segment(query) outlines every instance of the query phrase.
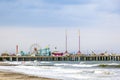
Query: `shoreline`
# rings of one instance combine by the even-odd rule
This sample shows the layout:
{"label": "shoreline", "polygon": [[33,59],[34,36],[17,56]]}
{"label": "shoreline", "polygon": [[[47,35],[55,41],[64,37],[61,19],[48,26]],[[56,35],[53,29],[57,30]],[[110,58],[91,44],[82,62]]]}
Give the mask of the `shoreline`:
{"label": "shoreline", "polygon": [[[44,77],[40,77],[32,75],[28,75],[23,73],[20,73],[9,71],[4,70],[0,69],[0,80],[59,80],[57,79],[48,78]],[[4,62],[0,62],[0,66],[17,66],[17,65],[5,63]]]}
{"label": "shoreline", "polygon": [[17,73],[8,71],[0,71],[0,80],[58,80],[56,79],[47,78],[43,77],[39,77],[30,75],[23,74],[21,73]]}

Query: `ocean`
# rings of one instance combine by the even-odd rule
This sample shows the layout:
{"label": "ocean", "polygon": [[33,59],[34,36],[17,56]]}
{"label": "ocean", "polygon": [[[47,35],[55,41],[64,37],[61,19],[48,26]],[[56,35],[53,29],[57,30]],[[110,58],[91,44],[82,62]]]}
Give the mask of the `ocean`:
{"label": "ocean", "polygon": [[0,66],[0,70],[5,70],[15,72],[31,75],[43,77],[59,79],[66,80],[120,80],[120,62],[118,61],[39,61],[41,62],[35,61],[13,62],[7,62],[9,61],[3,63],[16,64],[19,66]]}

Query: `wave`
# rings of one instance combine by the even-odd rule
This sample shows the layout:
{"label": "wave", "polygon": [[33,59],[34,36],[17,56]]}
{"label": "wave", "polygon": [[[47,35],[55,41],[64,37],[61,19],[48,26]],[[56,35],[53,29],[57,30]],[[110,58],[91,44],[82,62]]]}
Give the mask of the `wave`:
{"label": "wave", "polygon": [[120,68],[120,64],[116,65],[112,64],[108,65],[110,64],[102,64],[98,65],[98,67],[107,68]]}
{"label": "wave", "polygon": [[[0,66],[0,69],[6,70],[10,70],[14,72],[24,73],[25,74],[37,76],[44,77],[53,78],[63,80],[102,80],[100,79],[104,77],[106,79],[101,79],[103,80],[107,80],[107,77],[110,80],[112,80],[110,76],[114,77],[115,78],[114,76],[119,75],[120,70],[118,69],[117,68],[117,72],[116,74],[116,70],[112,69],[105,69],[99,68],[95,68],[92,66],[98,66],[102,64],[99,64],[84,64],[86,63],[80,64],[72,64],[62,63],[59,65],[64,65],[69,66],[67,65],[71,66],[75,66],[73,67],[68,67],[64,68],[61,66]],[[87,67],[92,67],[94,68],[92,68],[73,68],[77,66],[78,67],[86,67],[86,66],[87,65]],[[118,65],[120,64],[112,63],[110,64],[106,64],[109,65]]]}
{"label": "wave", "polygon": [[53,65],[57,66],[71,66],[73,64],[63,63],[57,63]]}
{"label": "wave", "polygon": [[64,67],[70,67],[83,68],[88,68],[95,67],[108,68],[120,68],[120,63],[113,62],[111,63],[99,63],[95,64],[89,63],[89,64],[84,62],[76,63],[57,63],[46,61],[38,62],[40,61],[23,61],[15,62],[17,61],[13,62],[10,62],[7,61],[3,63],[13,64],[27,66],[55,66],[59,67],[64,66],[62,67],[66,66]]}
{"label": "wave", "polygon": [[52,62],[42,61],[39,63],[50,63]]}
{"label": "wave", "polygon": [[94,64],[90,63],[89,64],[84,62],[81,62],[77,64],[67,63],[55,63],[54,66],[61,66],[70,67],[83,68],[90,68],[95,67],[108,68],[120,68],[120,63],[94,63],[96,64],[92,63]]}
{"label": "wave", "polygon": [[84,67],[82,68],[89,67],[94,67],[99,65],[97,64],[72,64],[63,63],[59,64],[53,64],[56,66],[64,66],[75,67],[79,68],[80,67]]}
{"label": "wave", "polygon": [[13,65],[24,66],[55,66],[50,62],[45,62],[33,61],[14,61],[12,62],[8,61],[6,61],[2,63],[5,63]]}
{"label": "wave", "polygon": [[102,63],[104,64],[99,64],[98,67],[107,68],[120,68],[120,64],[116,63],[110,63],[106,64],[108,63]]}
{"label": "wave", "polygon": [[97,64],[75,64],[71,66],[75,67],[94,67],[99,65]]}
{"label": "wave", "polygon": [[9,62],[11,61],[6,61],[1,63],[4,63],[16,65],[20,65],[22,62],[21,61],[17,62],[19,61],[15,61]]}

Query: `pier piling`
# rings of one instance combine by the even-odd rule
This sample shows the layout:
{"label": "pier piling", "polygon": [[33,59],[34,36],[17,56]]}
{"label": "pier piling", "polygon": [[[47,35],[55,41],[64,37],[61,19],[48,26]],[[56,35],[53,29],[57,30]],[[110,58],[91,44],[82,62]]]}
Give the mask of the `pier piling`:
{"label": "pier piling", "polygon": [[120,61],[120,56],[119,55],[117,56],[63,56],[59,57],[55,56],[0,56],[0,61],[6,61],[4,60],[11,61],[32,61],[36,60],[41,61]]}

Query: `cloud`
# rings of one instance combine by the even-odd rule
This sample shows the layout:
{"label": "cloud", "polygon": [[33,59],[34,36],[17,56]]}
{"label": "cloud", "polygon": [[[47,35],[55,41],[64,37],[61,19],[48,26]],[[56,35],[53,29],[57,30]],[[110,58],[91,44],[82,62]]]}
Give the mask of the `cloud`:
{"label": "cloud", "polygon": [[[114,21],[117,21],[118,19],[115,20],[117,14],[118,18],[119,16],[119,1],[117,0],[111,1],[113,0],[98,1],[100,0],[91,0],[87,1],[81,0],[82,1],[76,0],[77,1],[69,0],[64,1],[62,0],[58,1],[54,0],[44,0],[46,1],[40,0],[35,0],[37,1],[29,0],[20,0],[16,1],[12,0],[14,1],[5,1],[0,3],[0,14],[1,20],[0,18],[1,25],[7,25],[4,23],[7,23],[9,25],[24,25],[43,26],[64,26],[62,27],[69,26],[67,27],[72,26],[92,26],[95,24],[99,25],[105,23],[98,23],[104,20],[104,17],[105,19],[107,15],[111,15],[114,19]],[[114,17],[115,15],[115,19]]]}
{"label": "cloud", "polygon": [[98,11],[107,12],[112,13],[116,13],[120,14],[120,4],[119,6],[120,1],[118,0],[113,0],[115,1],[111,0],[107,0],[101,1],[96,1],[94,0],[95,2],[98,6]]}
{"label": "cloud", "polygon": [[[62,0],[58,1],[54,0],[14,0],[10,1],[6,0],[1,0],[0,5],[0,33],[2,49],[0,50],[4,51],[6,47],[11,48],[15,47],[16,44],[19,44],[21,46],[26,46],[20,50],[24,50],[29,51],[29,49],[30,45],[36,42],[40,43],[40,45],[44,47],[50,43],[54,46],[58,46],[60,50],[64,51],[64,32],[65,28],[67,28],[69,33],[69,50],[73,50],[77,51],[78,47],[77,39],[78,39],[77,35],[75,35],[78,29],[82,30],[81,31],[81,49],[84,50],[88,49],[89,50],[99,49],[103,50],[108,49],[118,49],[119,46],[120,36],[118,35],[120,31],[120,22],[119,24],[120,18],[120,13],[119,0],[106,0],[102,1],[98,0],[69,0]],[[7,42],[8,39],[12,39],[8,41]],[[16,27],[11,27],[11,26],[15,26]]]}

